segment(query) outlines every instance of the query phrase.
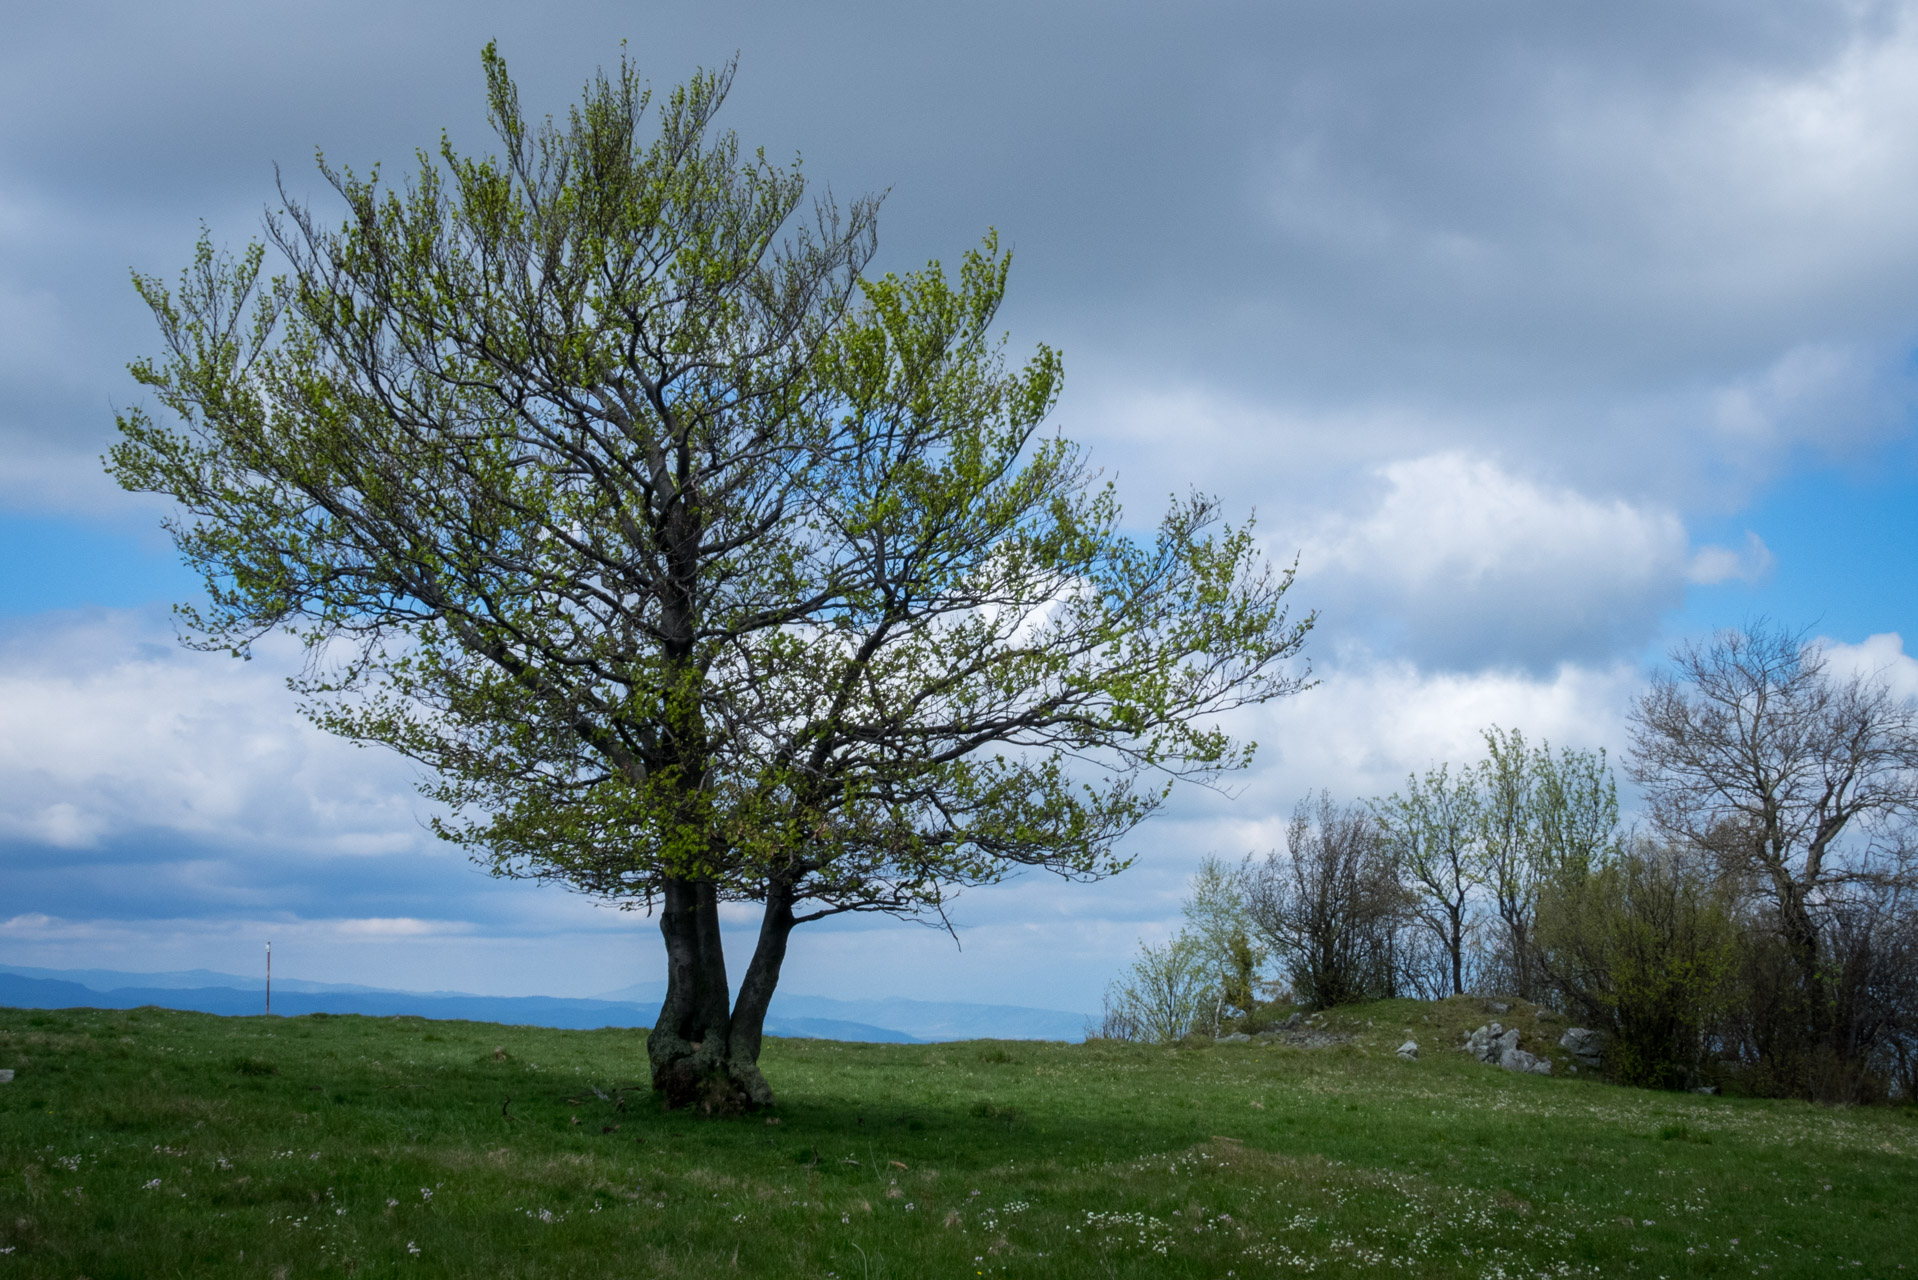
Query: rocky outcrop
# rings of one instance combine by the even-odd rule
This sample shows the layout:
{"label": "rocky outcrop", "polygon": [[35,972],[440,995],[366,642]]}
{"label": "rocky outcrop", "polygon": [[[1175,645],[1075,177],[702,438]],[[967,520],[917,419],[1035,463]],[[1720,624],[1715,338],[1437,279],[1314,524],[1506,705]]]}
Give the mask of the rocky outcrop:
{"label": "rocky outcrop", "polygon": [[1497,1064],[1507,1050],[1517,1049],[1520,1033],[1516,1028],[1506,1030],[1496,1021],[1477,1029],[1468,1036],[1465,1048],[1479,1061],[1489,1064]]}
{"label": "rocky outcrop", "polygon": [[1496,1021],[1478,1028],[1468,1036],[1465,1047],[1477,1060],[1488,1065],[1496,1065],[1510,1071],[1550,1075],[1552,1070],[1551,1062],[1519,1048],[1520,1033],[1517,1028],[1505,1029]]}
{"label": "rocky outcrop", "polygon": [[1522,1049],[1512,1048],[1502,1053],[1498,1066],[1509,1071],[1549,1075],[1553,1071],[1550,1059],[1540,1058]]}

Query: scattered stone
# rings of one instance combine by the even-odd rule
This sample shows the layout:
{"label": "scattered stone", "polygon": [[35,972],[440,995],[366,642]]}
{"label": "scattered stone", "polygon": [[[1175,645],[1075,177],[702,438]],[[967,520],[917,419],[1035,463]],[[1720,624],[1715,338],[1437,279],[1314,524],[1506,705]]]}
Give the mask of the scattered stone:
{"label": "scattered stone", "polygon": [[1419,1052],[1419,1047],[1416,1041],[1408,1039],[1397,1049],[1397,1056],[1406,1061],[1417,1061]]}
{"label": "scattered stone", "polygon": [[1282,1025],[1281,1030],[1288,1031],[1296,1029],[1301,1023],[1303,1016],[1301,1011],[1295,1010],[1285,1021]]}
{"label": "scattered stone", "polygon": [[1696,1094],[1708,1096],[1716,1095],[1718,1092],[1717,1086],[1700,1086],[1691,1090]]}
{"label": "scattered stone", "polygon": [[0,1069],[0,1084],[11,1083],[14,1079],[15,1073],[13,1069]]}
{"label": "scattered stone", "polygon": [[1509,1003],[1500,1001],[1487,1001],[1485,1005],[1486,1010],[1491,1013],[1502,1014],[1509,1012],[1511,1006]]}
{"label": "scattered stone", "polygon": [[1573,1026],[1567,1030],[1559,1041],[1560,1046],[1568,1051],[1582,1065],[1593,1068],[1601,1066],[1604,1034],[1596,1030]]}
{"label": "scattered stone", "polygon": [[1250,1034],[1242,1032],[1236,1032],[1214,1038],[1216,1043],[1245,1043],[1250,1042],[1252,1038]]}

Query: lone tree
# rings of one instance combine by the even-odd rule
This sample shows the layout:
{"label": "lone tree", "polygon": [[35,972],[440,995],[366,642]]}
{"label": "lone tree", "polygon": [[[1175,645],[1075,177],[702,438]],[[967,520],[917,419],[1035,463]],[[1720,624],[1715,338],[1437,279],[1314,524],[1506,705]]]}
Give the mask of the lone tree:
{"label": "lone tree", "polygon": [[[1060,388],[1060,359],[1046,347],[1012,370],[989,333],[1009,265],[991,237],[959,269],[862,279],[874,245],[874,201],[803,208],[803,180],[712,128],[732,72],[702,73],[668,97],[647,137],[648,93],[629,64],[594,80],[564,121],[530,125],[492,46],[482,55],[499,156],[472,159],[445,143],[400,190],[320,163],[348,211],[338,230],[284,193],[266,229],[291,270],[266,279],[262,244],[231,260],[203,240],[177,291],[135,276],[164,337],[164,356],[131,367],[178,424],[126,412],[108,467],[127,489],[171,494],[183,509],[168,528],[207,584],[208,604],[180,610],[188,644],[238,653],[274,629],[299,635],[310,657],[292,683],[309,715],[336,734],[392,746],[433,770],[425,790],[451,814],[438,828],[498,874],[557,881],[628,907],[656,909],[668,956],[669,991],[648,1044],[654,1084],[671,1104],[735,1110],[772,1101],[757,1064],[764,1018],[794,925],[849,911],[942,919],[952,892],[1034,866],[1082,879],[1121,870],[1114,843],[1161,804],[1173,780],[1242,768],[1253,748],[1217,727],[1216,713],[1302,688],[1293,664],[1313,619],[1289,620],[1282,599],[1291,582],[1202,497],[1175,502],[1150,538],[1126,536],[1114,497],[1068,441],[1039,432]],[[722,902],[759,904],[759,940],[731,1003],[718,912]]]}

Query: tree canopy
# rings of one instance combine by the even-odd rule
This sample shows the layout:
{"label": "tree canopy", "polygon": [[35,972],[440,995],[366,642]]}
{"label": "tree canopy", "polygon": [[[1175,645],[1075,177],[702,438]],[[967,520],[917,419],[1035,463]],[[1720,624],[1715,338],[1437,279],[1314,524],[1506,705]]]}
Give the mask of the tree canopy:
{"label": "tree canopy", "polygon": [[[274,629],[299,635],[310,659],[292,683],[319,725],[421,760],[448,815],[436,825],[498,874],[544,879],[660,914],[670,990],[649,1043],[654,1082],[673,1103],[729,1108],[771,1101],[756,1065],[763,1020],[794,925],[847,911],[942,919],[952,892],[1030,867],[1095,878],[1125,865],[1115,843],[1161,804],[1173,779],[1217,777],[1250,759],[1217,714],[1301,688],[1297,658],[1313,619],[1289,619],[1283,598],[1292,581],[1205,497],[1175,500],[1153,533],[1136,537],[1081,449],[1042,428],[1061,387],[1061,358],[1047,346],[1012,367],[991,331],[1011,261],[990,234],[958,267],[868,278],[877,202],[806,201],[804,180],[712,126],[732,71],[700,73],[658,107],[631,64],[595,78],[563,121],[527,122],[503,61],[490,45],[483,60],[498,155],[474,159],[444,141],[402,188],[320,162],[348,214],[337,228],[284,193],[266,228],[288,271],[269,278],[264,243],[229,258],[204,236],[177,289],[135,276],[162,332],[163,356],[131,367],[175,422],[127,411],[108,466],[123,486],[178,500],[168,528],[207,584],[207,604],[180,610],[188,643],[239,653]],[[762,907],[759,941],[732,1007],[717,916],[723,901]]]}

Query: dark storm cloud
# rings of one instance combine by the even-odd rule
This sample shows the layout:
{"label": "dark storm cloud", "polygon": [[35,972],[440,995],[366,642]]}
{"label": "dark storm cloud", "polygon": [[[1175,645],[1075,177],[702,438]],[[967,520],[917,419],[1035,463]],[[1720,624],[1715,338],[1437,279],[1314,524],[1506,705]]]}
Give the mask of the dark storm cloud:
{"label": "dark storm cloud", "polygon": [[[892,269],[955,255],[993,225],[1019,253],[1007,319],[1019,348],[1041,338],[1065,347],[1070,379],[1059,422],[1112,470],[1142,517],[1170,490],[1194,483],[1267,513],[1267,528],[1300,547],[1326,517],[1360,520],[1381,468],[1451,452],[1493,461],[1506,474],[1592,503],[1638,503],[1652,521],[1732,508],[1801,444],[1854,451],[1902,430],[1913,387],[1903,355],[1917,322],[1918,130],[1909,125],[1918,58],[1908,6],[1828,3],[1676,3],[1579,7],[1405,2],[1340,4],[600,5],[195,5],[44,8],[14,22],[0,68],[0,375],[0,496],[14,505],[149,522],[152,509],[112,493],[96,467],[114,404],[135,398],[122,364],[153,343],[125,270],[177,270],[202,219],[229,244],[255,235],[279,164],[291,192],[328,207],[312,154],[399,177],[445,127],[462,148],[485,150],[477,48],[497,37],[532,111],[563,111],[591,71],[627,51],[661,89],[738,53],[741,70],[724,121],[778,161],[802,151],[811,177],[843,196],[886,189],[881,264]],[[1608,644],[1630,647],[1682,587],[1682,556],[1661,545],[1658,563],[1614,577],[1646,589],[1607,596]],[[1523,595],[1525,576],[1492,563],[1480,570],[1481,600]],[[1570,614],[1541,626],[1527,660],[1549,661],[1553,637],[1593,634]],[[1466,614],[1439,626],[1424,612],[1450,652],[1478,652]],[[1393,597],[1347,585],[1330,594],[1361,609],[1391,610]]]}

